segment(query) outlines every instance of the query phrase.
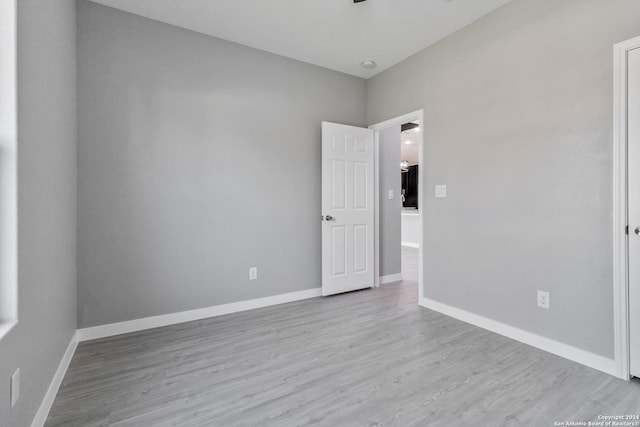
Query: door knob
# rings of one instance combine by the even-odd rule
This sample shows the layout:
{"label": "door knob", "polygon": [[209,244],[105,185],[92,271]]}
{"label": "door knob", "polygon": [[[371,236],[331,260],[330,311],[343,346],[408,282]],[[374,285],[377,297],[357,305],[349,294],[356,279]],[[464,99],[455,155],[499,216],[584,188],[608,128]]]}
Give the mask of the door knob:
{"label": "door knob", "polygon": [[[330,215],[326,215],[325,220],[328,221],[332,221],[334,218]],[[639,228],[638,233],[640,233],[640,229]]]}
{"label": "door knob", "polygon": [[639,226],[635,228],[634,232],[636,235],[640,235],[640,226]]}

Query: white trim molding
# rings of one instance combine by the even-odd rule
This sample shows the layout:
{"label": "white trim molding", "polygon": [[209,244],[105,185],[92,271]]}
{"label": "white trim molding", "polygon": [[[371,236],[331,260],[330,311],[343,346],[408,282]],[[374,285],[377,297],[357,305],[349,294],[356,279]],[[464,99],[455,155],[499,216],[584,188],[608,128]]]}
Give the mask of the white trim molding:
{"label": "white trim molding", "polygon": [[[418,138],[419,162],[420,166],[425,164],[424,153],[425,153],[424,110],[421,109],[369,126],[369,128],[375,130],[374,139],[374,166],[376,171],[374,183],[375,229],[374,249],[375,269],[374,286],[379,286],[381,279],[379,272],[380,259],[379,240],[380,229],[379,218],[379,191],[379,132],[384,129],[404,124],[408,122],[417,121],[419,125],[420,132]],[[423,231],[423,209],[419,209],[418,216],[418,247],[419,251],[418,270],[418,287],[419,301],[422,301],[424,284],[423,271],[423,244],[424,240]],[[423,206],[425,190],[426,188],[423,167],[420,167],[418,171],[418,207]]]}
{"label": "white trim molding", "polygon": [[436,301],[424,297],[419,305],[470,324],[499,334],[523,343],[545,351],[581,364],[606,373],[612,375],[616,375],[616,361],[597,354],[593,353],[556,341],[494,320]]}
{"label": "white trim molding", "polygon": [[374,287],[380,287],[380,241],[379,237],[380,229],[380,208],[379,185],[380,187],[379,178],[380,171],[379,152],[379,130],[374,130]]}
{"label": "white trim molding", "polygon": [[0,129],[0,205],[0,234],[2,238],[0,242],[0,339],[16,326],[19,318],[18,314],[18,245],[17,232],[18,228],[17,201],[17,143],[18,139],[17,100],[17,0],[0,1],[0,50],[2,57],[0,64]]}
{"label": "white trim molding", "polygon": [[401,246],[413,248],[418,248],[420,247],[419,243],[408,242],[402,241],[401,244]]}
{"label": "white trim molding", "polygon": [[397,274],[388,275],[384,276],[380,276],[379,281],[380,285],[385,284],[399,282],[403,280],[402,272]]}
{"label": "white trim molding", "polygon": [[80,341],[85,341],[139,331],[218,316],[297,301],[321,296],[321,288],[314,288],[306,290],[254,299],[191,310],[143,318],[127,321],[79,329],[78,332]]}
{"label": "white trim molding", "polygon": [[614,45],[614,118],[613,141],[613,264],[614,327],[615,375],[624,379],[630,379],[629,362],[628,286],[628,262],[627,229],[628,222],[627,201],[628,190],[627,185],[627,78],[628,52],[634,49],[640,48],[640,37]]}
{"label": "white trim molding", "polygon": [[32,422],[31,427],[42,427],[44,426],[58,391],[61,385],[78,344],[78,330],[73,335],[60,363],[48,388],[37,412]]}

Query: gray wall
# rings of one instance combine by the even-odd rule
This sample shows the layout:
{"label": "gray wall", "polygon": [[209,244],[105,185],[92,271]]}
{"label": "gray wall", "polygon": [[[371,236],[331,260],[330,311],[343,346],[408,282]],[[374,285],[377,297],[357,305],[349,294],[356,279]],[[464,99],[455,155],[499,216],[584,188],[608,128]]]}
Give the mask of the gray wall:
{"label": "gray wall", "polygon": [[[385,276],[401,273],[401,211],[402,207],[401,194],[401,173],[400,169],[401,153],[401,126],[397,126],[379,131],[379,199],[380,203],[379,210],[380,225],[379,236],[380,266],[380,275]],[[394,191],[394,199],[388,200],[389,189]]]}
{"label": "gray wall", "polygon": [[[366,97],[364,80],[196,33],[81,0],[78,9],[79,195],[78,260],[79,282],[79,328],[315,288],[321,286],[320,193],[320,124],[322,120],[365,126]],[[248,268],[258,266],[258,280],[248,281]]]}
{"label": "gray wall", "polygon": [[[613,357],[612,284],[612,45],[640,34],[639,4],[637,0],[516,0],[368,81],[368,123],[373,123],[424,107],[426,124],[425,189],[424,267],[425,297],[512,325],[607,357]],[[550,290],[551,310],[536,308],[536,289]],[[434,199],[435,184],[448,184],[448,198]]]}
{"label": "gray wall", "polygon": [[[20,427],[30,425],[76,327],[76,282],[75,261],[76,221],[76,48],[75,0],[18,0],[18,200],[19,222],[18,229],[19,323],[0,343],[0,426]],[[10,409],[9,378],[17,367],[21,368],[21,397],[14,409]]]}

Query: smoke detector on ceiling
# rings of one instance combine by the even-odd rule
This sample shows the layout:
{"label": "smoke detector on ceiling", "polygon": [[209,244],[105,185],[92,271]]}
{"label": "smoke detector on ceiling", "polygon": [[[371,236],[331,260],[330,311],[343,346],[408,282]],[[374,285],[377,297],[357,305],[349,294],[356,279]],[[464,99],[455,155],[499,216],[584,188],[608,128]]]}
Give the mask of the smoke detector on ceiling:
{"label": "smoke detector on ceiling", "polygon": [[367,69],[371,69],[375,67],[376,67],[376,65],[375,61],[371,60],[366,60],[362,62],[361,61],[361,66]]}

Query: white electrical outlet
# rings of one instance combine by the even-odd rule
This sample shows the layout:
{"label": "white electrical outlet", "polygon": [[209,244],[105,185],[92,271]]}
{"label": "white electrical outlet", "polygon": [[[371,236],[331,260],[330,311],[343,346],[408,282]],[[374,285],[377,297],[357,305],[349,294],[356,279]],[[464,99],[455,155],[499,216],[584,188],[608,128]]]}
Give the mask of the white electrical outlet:
{"label": "white electrical outlet", "polygon": [[390,189],[389,191],[388,189],[388,198],[389,200],[393,200],[394,198],[394,191]]}
{"label": "white electrical outlet", "polygon": [[249,268],[249,280],[256,280],[258,276],[257,267],[253,267]]}
{"label": "white electrical outlet", "polygon": [[538,290],[537,293],[537,305],[542,308],[549,309],[550,307],[550,296],[549,292]]}
{"label": "white electrical outlet", "polygon": [[11,377],[10,390],[11,408],[15,407],[16,404],[20,396],[20,368],[17,368]]}

